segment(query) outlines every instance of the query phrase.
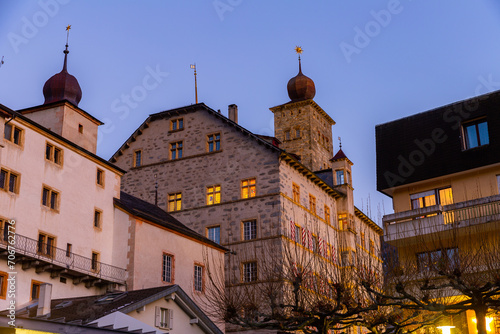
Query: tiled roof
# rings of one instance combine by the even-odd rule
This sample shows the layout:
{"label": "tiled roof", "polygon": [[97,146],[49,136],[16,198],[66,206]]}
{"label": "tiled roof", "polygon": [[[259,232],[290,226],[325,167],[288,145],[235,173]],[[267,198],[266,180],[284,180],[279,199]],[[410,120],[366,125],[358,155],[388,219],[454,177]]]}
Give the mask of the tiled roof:
{"label": "tiled roof", "polygon": [[150,222],[164,227],[203,242],[221,250],[222,251],[228,251],[227,249],[207,238],[190,229],[170,214],[158,207],[152,204],[126,193],[122,191],[120,194],[120,199],[115,198],[114,201],[115,205],[135,216],[146,220]]}

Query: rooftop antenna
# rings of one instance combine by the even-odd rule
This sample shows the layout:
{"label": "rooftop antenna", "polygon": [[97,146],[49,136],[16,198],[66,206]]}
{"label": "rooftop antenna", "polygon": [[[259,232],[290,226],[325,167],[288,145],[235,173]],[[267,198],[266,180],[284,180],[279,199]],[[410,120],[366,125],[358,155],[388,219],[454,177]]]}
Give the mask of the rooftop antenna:
{"label": "rooftop antenna", "polygon": [[4,56],[2,56],[2,59],[0,61],[0,68],[4,63]]}
{"label": "rooftop antenna", "polygon": [[197,79],[196,64],[192,64],[191,63],[190,68],[194,70],[195,87],[195,99],[197,105],[198,103],[197,86]]}
{"label": "rooftop antenna", "polygon": [[158,206],[158,187],[157,174],[154,174],[155,182],[155,206]]}

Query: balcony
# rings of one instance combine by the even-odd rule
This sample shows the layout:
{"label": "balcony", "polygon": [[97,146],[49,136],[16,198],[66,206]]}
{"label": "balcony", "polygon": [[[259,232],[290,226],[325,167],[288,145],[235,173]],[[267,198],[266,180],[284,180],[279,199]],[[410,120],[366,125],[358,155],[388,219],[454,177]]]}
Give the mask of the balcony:
{"label": "balcony", "polygon": [[459,227],[469,227],[491,222],[500,221],[500,195],[493,196],[452,204],[444,206],[438,205],[412,210],[387,215],[383,217],[384,231],[384,238],[386,242],[395,241],[432,233],[439,233]]}
{"label": "balcony", "polygon": [[[46,272],[50,272],[52,279],[61,275],[72,278],[74,284],[84,283],[87,287],[111,284],[125,284],[126,276],[126,270],[66,251],[65,249],[61,249],[18,234],[16,234],[14,247],[16,252],[16,257],[15,261],[16,265],[22,265],[22,269],[26,270],[34,267],[37,273]],[[0,256],[7,257],[9,244],[7,240],[5,231],[0,228]]]}

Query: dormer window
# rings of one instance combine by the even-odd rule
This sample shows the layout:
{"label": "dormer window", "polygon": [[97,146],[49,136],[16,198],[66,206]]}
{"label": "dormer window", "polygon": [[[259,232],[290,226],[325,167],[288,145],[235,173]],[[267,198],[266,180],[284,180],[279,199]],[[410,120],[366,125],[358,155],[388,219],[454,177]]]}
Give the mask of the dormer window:
{"label": "dormer window", "polygon": [[345,179],[344,170],[337,170],[336,173],[336,183],[337,185],[341,185],[345,183]]}
{"label": "dormer window", "polygon": [[463,124],[462,126],[464,142],[464,149],[469,149],[489,144],[488,124],[485,118],[484,118],[471,122]]}

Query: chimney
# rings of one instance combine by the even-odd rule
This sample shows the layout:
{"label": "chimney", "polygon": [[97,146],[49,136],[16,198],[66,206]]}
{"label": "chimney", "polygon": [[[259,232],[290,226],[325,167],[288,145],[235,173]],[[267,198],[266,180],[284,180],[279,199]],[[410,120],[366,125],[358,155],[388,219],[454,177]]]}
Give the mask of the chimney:
{"label": "chimney", "polygon": [[49,315],[51,311],[51,298],[52,284],[46,283],[44,283],[40,285],[39,291],[38,306],[36,315],[37,317]]}
{"label": "chimney", "polygon": [[233,122],[238,123],[238,108],[236,104],[232,104],[228,106],[228,118],[233,121]]}

